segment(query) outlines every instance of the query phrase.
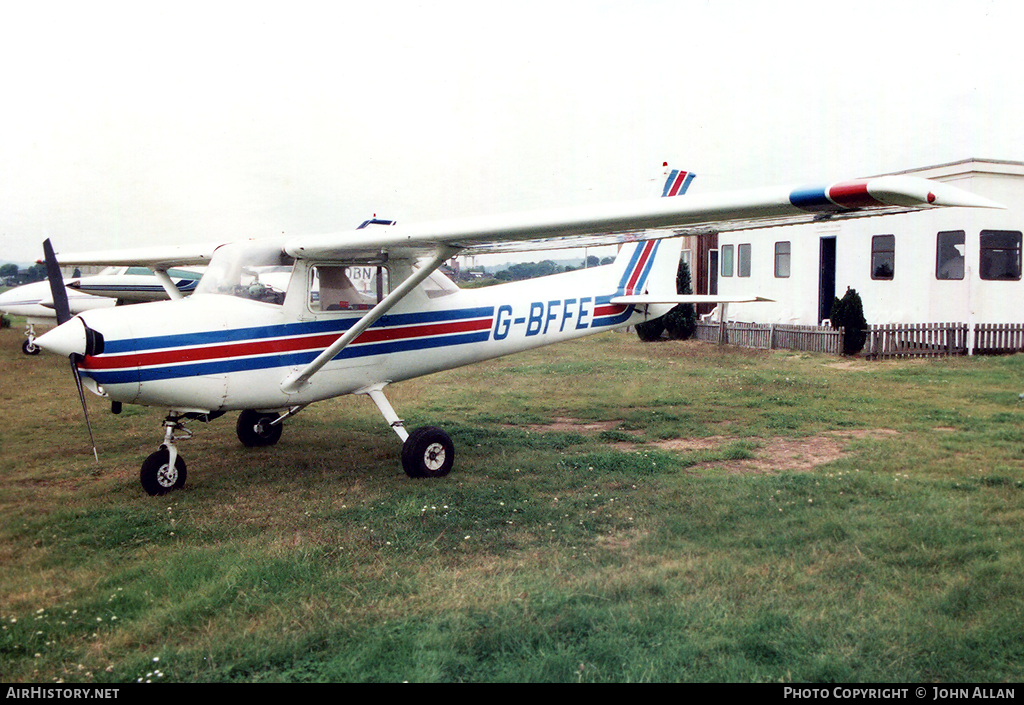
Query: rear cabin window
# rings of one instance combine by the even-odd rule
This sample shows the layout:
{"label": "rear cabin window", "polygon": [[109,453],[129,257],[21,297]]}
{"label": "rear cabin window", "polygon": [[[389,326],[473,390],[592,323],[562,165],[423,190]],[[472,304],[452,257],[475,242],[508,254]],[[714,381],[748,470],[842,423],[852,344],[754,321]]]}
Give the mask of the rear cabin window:
{"label": "rear cabin window", "polygon": [[963,280],[965,275],[964,257],[965,251],[965,232],[961,230],[939,232],[937,236],[936,249],[936,279],[941,280]]}
{"label": "rear cabin window", "polygon": [[388,270],[381,265],[367,265],[363,264],[337,265],[318,265],[313,267],[309,295],[309,307],[313,312],[332,311],[364,311],[372,308],[389,293],[389,283]]}
{"label": "rear cabin window", "polygon": [[895,235],[888,234],[872,236],[871,274],[871,278],[875,280],[892,280],[894,276],[895,260]]}
{"label": "rear cabin window", "polygon": [[981,280],[989,280],[1017,281],[1021,279],[1021,254],[1022,236],[1021,231],[982,230],[980,236],[980,263],[979,267]]}

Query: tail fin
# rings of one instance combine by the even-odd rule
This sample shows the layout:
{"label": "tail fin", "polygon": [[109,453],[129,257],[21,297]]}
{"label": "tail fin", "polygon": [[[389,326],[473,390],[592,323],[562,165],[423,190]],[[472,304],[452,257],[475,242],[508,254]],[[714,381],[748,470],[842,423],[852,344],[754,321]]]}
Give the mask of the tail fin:
{"label": "tail fin", "polygon": [[[692,172],[676,170],[670,170],[664,186],[662,196],[665,197],[680,196],[685,194],[695,176]],[[663,166],[667,166],[666,162]]]}
{"label": "tail fin", "polygon": [[[614,263],[615,297],[649,295],[659,299],[676,295],[676,277],[683,243],[680,237],[623,244]],[[653,317],[662,315],[672,308],[672,305],[650,304],[648,313]]]}

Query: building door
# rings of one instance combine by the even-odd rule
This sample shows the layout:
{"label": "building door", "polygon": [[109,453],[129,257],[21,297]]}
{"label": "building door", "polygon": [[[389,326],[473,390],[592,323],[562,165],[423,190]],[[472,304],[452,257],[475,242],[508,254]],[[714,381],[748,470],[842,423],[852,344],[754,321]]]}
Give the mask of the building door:
{"label": "building door", "polygon": [[836,282],[836,237],[820,237],[819,275],[819,287],[818,322],[828,318],[835,298]]}
{"label": "building door", "polygon": [[710,295],[718,295],[718,270],[719,262],[718,258],[719,252],[716,248],[708,251],[708,288],[707,293]]}

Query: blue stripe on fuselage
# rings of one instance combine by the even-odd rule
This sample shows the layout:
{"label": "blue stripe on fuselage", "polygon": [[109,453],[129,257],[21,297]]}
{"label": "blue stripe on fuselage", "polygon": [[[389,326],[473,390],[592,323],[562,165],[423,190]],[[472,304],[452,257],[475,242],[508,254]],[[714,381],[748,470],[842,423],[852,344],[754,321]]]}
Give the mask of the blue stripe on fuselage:
{"label": "blue stripe on fuselage", "polygon": [[[127,353],[169,348],[211,345],[273,338],[330,333],[342,334],[360,320],[359,315],[324,320],[253,327],[147,337],[146,338],[106,341],[104,353],[109,354]],[[377,328],[433,323],[493,316],[494,306],[468,309],[384,315],[370,327]]]}

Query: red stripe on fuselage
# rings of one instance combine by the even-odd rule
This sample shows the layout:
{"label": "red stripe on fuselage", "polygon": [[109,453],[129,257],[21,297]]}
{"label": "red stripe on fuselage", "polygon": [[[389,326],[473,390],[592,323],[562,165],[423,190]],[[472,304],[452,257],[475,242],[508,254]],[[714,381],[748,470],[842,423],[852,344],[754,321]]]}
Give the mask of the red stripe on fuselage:
{"label": "red stripe on fuselage", "polygon": [[628,305],[618,304],[611,305],[596,306],[593,312],[593,317],[615,315],[623,313],[626,309]]}
{"label": "red stripe on fuselage", "polygon": [[[193,348],[181,348],[147,353],[112,356],[87,357],[80,367],[84,369],[113,369],[184,363],[225,358],[292,352],[310,349],[324,349],[340,337],[342,332],[294,338],[236,343]],[[353,341],[353,345],[446,334],[490,330],[492,319],[482,319],[396,328],[371,329],[364,332]]]}

